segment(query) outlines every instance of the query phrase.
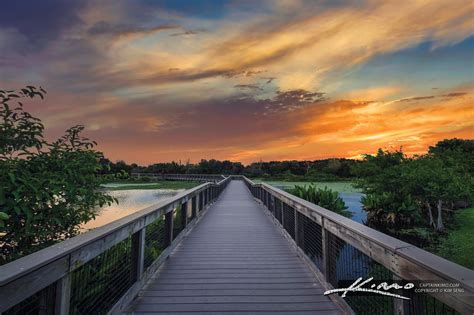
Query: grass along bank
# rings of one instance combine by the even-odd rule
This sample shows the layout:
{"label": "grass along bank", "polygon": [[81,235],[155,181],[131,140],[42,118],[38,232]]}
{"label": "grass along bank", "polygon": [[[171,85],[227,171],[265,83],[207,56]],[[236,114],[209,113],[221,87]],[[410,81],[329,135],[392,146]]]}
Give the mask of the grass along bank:
{"label": "grass along bank", "polygon": [[454,228],[449,230],[446,238],[442,239],[435,253],[449,260],[474,270],[474,244],[473,240],[474,232],[474,208],[456,210]]}
{"label": "grass along bank", "polygon": [[296,185],[303,186],[313,183],[318,187],[324,188],[325,187],[334,190],[338,192],[352,193],[361,192],[354,187],[350,181],[344,181],[336,182],[338,181],[324,182],[320,182],[298,181],[291,182],[287,181],[274,181],[270,180],[254,179],[253,181],[256,183],[261,183],[263,182],[270,185],[278,187],[291,188]]}
{"label": "grass along bank", "polygon": [[201,182],[193,181],[156,181],[158,182],[146,183],[126,183],[122,182],[116,183],[108,183],[101,186],[109,190],[131,190],[142,189],[140,190],[147,189],[189,189],[199,185]]}

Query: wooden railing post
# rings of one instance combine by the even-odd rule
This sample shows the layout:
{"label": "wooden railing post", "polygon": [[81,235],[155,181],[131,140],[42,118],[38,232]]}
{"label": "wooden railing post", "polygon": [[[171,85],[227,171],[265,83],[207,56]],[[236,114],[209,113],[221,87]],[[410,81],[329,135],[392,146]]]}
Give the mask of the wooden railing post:
{"label": "wooden railing post", "polygon": [[201,212],[203,210],[204,204],[203,197],[203,193],[202,190],[199,194],[199,207],[198,211]]}
{"label": "wooden railing post", "polygon": [[298,235],[299,231],[298,222],[298,212],[295,208],[294,211],[294,223],[295,221],[294,228],[294,240],[297,246],[299,245],[299,239]]}
{"label": "wooden railing post", "polygon": [[325,219],[323,218],[322,217],[321,222],[322,252],[322,270],[321,270],[327,282],[330,282],[330,259],[329,254],[330,256],[329,247],[329,232],[326,230],[325,225]]}
{"label": "wooden railing post", "polygon": [[187,218],[188,202],[187,201],[183,203],[182,202],[180,210],[181,216],[181,224],[183,229],[186,228],[187,224]]}
{"label": "wooden railing post", "polygon": [[167,247],[171,245],[173,238],[173,211],[169,211],[169,212],[165,214],[165,233],[164,242],[165,247]]}
{"label": "wooden railing post", "polygon": [[206,207],[207,203],[207,190],[205,190],[207,189],[203,190],[202,195],[203,193],[203,209]]}
{"label": "wooden railing post", "polygon": [[70,303],[71,280],[70,274],[69,273],[56,282],[56,299],[54,315],[69,315]]}
{"label": "wooden railing post", "polygon": [[284,226],[284,207],[285,203],[284,205],[283,201],[280,201],[280,208],[281,224],[283,228]]}
{"label": "wooden railing post", "polygon": [[131,252],[131,261],[132,265],[131,272],[131,278],[133,282],[138,281],[141,277],[143,273],[144,263],[144,259],[145,237],[145,228],[143,228],[132,235]]}
{"label": "wooden railing post", "polygon": [[192,217],[193,219],[197,217],[197,195],[194,195],[196,196],[192,197],[191,203],[192,209]]}

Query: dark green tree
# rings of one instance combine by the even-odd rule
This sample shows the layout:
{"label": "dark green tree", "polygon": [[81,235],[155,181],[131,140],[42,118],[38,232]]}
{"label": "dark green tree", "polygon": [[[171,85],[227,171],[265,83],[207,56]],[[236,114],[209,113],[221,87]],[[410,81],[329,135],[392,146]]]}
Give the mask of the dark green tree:
{"label": "dark green tree", "polygon": [[94,149],[96,143],[82,136],[83,126],[75,126],[67,130],[64,136],[51,143],[45,140],[43,135],[44,127],[40,120],[25,111],[20,100],[24,98],[44,97],[46,91],[30,86],[17,91],[0,91],[0,244],[0,263],[12,260],[47,246],[51,244],[78,234],[80,225],[95,217],[97,207],[112,203],[114,199],[99,190],[101,181],[98,173],[101,167],[99,161],[103,154]]}
{"label": "dark green tree", "polygon": [[[362,200],[365,209],[368,213],[368,218],[378,224],[402,227],[408,227],[420,224],[424,216],[427,224],[440,232],[444,232],[445,226],[443,213],[446,209],[454,210],[454,203],[459,201],[472,202],[474,193],[474,177],[470,170],[473,153],[469,141],[457,139],[447,139],[438,143],[435,147],[431,147],[428,154],[411,158],[406,157],[401,151],[390,152],[381,150],[374,156],[366,155],[363,162],[355,165],[352,170],[357,176],[356,184],[366,195]],[[436,209],[436,219],[432,210]]]}

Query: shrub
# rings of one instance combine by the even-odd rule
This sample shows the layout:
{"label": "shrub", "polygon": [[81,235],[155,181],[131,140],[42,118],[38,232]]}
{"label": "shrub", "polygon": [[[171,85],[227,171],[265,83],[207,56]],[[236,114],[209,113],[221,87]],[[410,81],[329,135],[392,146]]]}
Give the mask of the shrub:
{"label": "shrub", "polygon": [[13,109],[8,105],[21,98],[44,97],[45,91],[29,86],[17,92],[0,90],[0,170],[0,223],[0,263],[12,260],[47,246],[53,243],[75,235],[79,232],[79,226],[95,217],[97,207],[112,203],[114,199],[99,189],[101,180],[97,173],[101,166],[99,162],[102,154],[94,150],[95,142],[81,136],[84,126],[76,126],[67,130],[64,136],[52,143],[47,142],[43,136],[44,127],[40,120],[34,117],[24,110],[22,102],[15,102],[19,105]]}
{"label": "shrub", "polygon": [[302,186],[296,185],[292,188],[288,189],[288,192],[298,197],[316,204],[322,207],[347,217],[351,217],[351,213],[348,211],[346,206],[343,200],[339,196],[338,192],[332,190],[326,187],[320,188],[313,184],[311,184]]}

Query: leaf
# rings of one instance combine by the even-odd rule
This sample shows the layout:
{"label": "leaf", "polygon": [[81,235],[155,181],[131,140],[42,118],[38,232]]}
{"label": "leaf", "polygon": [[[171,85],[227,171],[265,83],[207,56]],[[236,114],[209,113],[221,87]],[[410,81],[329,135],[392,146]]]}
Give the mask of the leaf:
{"label": "leaf", "polygon": [[10,178],[12,183],[14,183],[16,180],[15,174],[11,173],[8,174]]}
{"label": "leaf", "polygon": [[11,217],[9,215],[4,212],[0,212],[0,222],[3,220],[7,220]]}

